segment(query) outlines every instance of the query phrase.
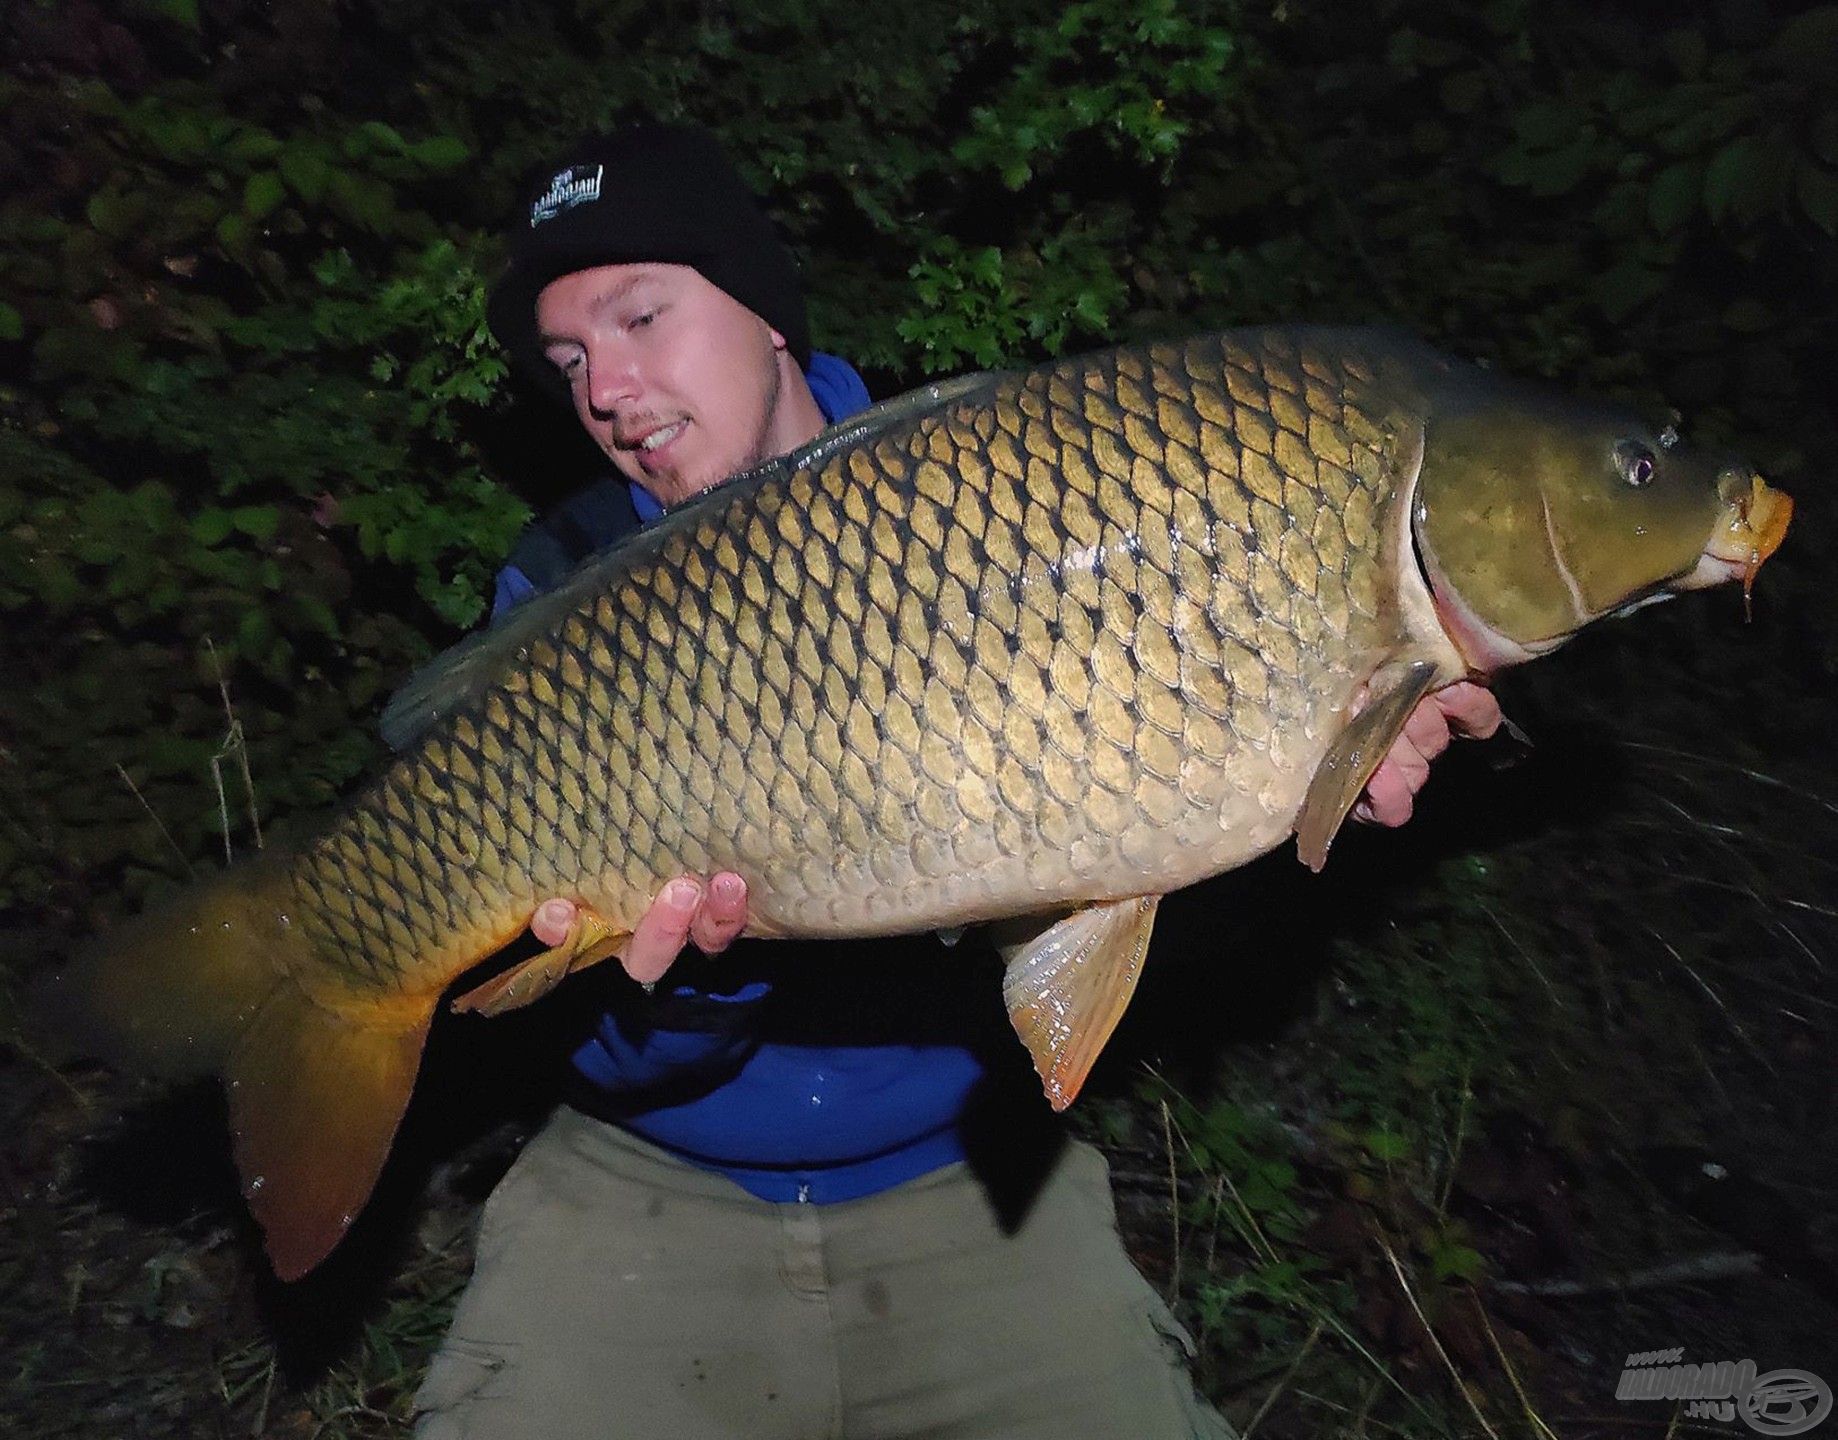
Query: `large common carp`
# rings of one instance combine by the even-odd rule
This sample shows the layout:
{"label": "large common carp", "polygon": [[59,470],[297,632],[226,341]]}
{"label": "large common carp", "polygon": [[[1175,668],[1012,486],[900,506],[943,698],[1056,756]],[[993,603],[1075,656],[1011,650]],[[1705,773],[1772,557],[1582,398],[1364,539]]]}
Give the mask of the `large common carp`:
{"label": "large common carp", "polygon": [[664,880],[684,872],[740,871],[749,885],[749,934],[859,937],[1026,916],[1009,946],[1004,999],[1056,1105],[1069,1102],[1130,997],[1160,896],[1298,838],[1302,860],[1319,869],[1337,828],[1416,702],[1432,689],[1549,651],[1588,622],[1659,593],[1751,576],[1783,536],[1791,503],[1744,466],[1719,464],[1623,415],[1516,386],[1387,331],[1267,328],[1107,352],[1015,374],[972,377],[894,401],[672,513],[451,655],[393,721],[416,736],[396,763],[311,843],[237,867],[103,937],[56,982],[94,1050],[144,1067],[225,1077],[239,1169],[278,1273],[298,1277],[334,1247],[371,1190],[408,1097],[433,1012],[455,979],[523,932],[542,897],[576,896],[584,918],[570,942],[482,983],[454,1003],[491,1013],[533,1000],[573,970],[615,953]]}

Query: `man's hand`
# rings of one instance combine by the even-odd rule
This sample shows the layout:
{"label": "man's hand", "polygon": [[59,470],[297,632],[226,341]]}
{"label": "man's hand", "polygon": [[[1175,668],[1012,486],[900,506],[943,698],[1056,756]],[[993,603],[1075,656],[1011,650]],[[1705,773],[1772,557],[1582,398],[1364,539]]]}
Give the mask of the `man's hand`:
{"label": "man's hand", "polygon": [[[725,949],[739,935],[746,922],[746,885],[740,875],[721,871],[705,885],[693,876],[682,876],[666,884],[638,923],[621,956],[621,963],[633,979],[648,985],[664,974],[688,942],[709,955]],[[565,943],[575,923],[576,905],[568,899],[552,898],[539,905],[529,925],[532,932],[544,945],[555,946]]]}
{"label": "man's hand", "polygon": [[1394,827],[1404,824],[1412,814],[1415,795],[1427,781],[1432,761],[1446,750],[1455,734],[1485,739],[1493,734],[1503,722],[1502,709],[1489,689],[1463,680],[1425,697],[1413,710],[1402,733],[1373,774],[1351,814],[1360,821]]}

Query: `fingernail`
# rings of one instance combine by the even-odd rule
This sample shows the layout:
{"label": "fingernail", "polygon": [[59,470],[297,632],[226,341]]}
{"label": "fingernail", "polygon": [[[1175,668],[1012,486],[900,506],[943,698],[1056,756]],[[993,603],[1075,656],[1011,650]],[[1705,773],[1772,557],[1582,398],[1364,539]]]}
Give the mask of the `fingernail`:
{"label": "fingernail", "polygon": [[722,875],[711,882],[711,889],[715,897],[725,901],[737,898],[741,892],[742,886],[738,878],[730,875]]}
{"label": "fingernail", "polygon": [[668,904],[677,909],[691,909],[697,902],[701,893],[698,886],[693,880],[684,878],[673,881],[666,887],[665,897]]}

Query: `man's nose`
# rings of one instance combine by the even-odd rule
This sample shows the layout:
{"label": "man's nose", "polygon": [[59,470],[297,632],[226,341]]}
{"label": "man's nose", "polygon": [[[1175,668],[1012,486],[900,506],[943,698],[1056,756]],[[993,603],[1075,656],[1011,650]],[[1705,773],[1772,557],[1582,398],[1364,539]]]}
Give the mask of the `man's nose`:
{"label": "man's nose", "polygon": [[611,343],[592,346],[586,356],[587,374],[586,398],[591,411],[598,417],[607,417],[620,407],[632,404],[642,392],[642,381],[633,347]]}

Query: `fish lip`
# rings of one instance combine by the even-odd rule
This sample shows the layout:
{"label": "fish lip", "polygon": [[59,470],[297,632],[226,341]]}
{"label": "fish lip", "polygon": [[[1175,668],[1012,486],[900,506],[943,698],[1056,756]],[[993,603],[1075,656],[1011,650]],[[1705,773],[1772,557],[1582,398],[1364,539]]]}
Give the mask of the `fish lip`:
{"label": "fish lip", "polygon": [[1739,559],[1716,554],[1708,548],[1700,555],[1692,569],[1658,589],[1680,592],[1709,588],[1749,577],[1753,574],[1746,557]]}
{"label": "fish lip", "polygon": [[1765,484],[1759,475],[1753,475],[1748,486],[1732,496],[1704,551],[1707,557],[1759,567],[1780,547],[1790,523],[1794,505],[1790,496]]}
{"label": "fish lip", "polygon": [[1752,588],[1756,574],[1783,542],[1795,507],[1790,495],[1766,485],[1759,475],[1750,475],[1747,487],[1729,486],[1725,506],[1693,569],[1674,583],[1672,589],[1695,590],[1740,579],[1747,594]]}

